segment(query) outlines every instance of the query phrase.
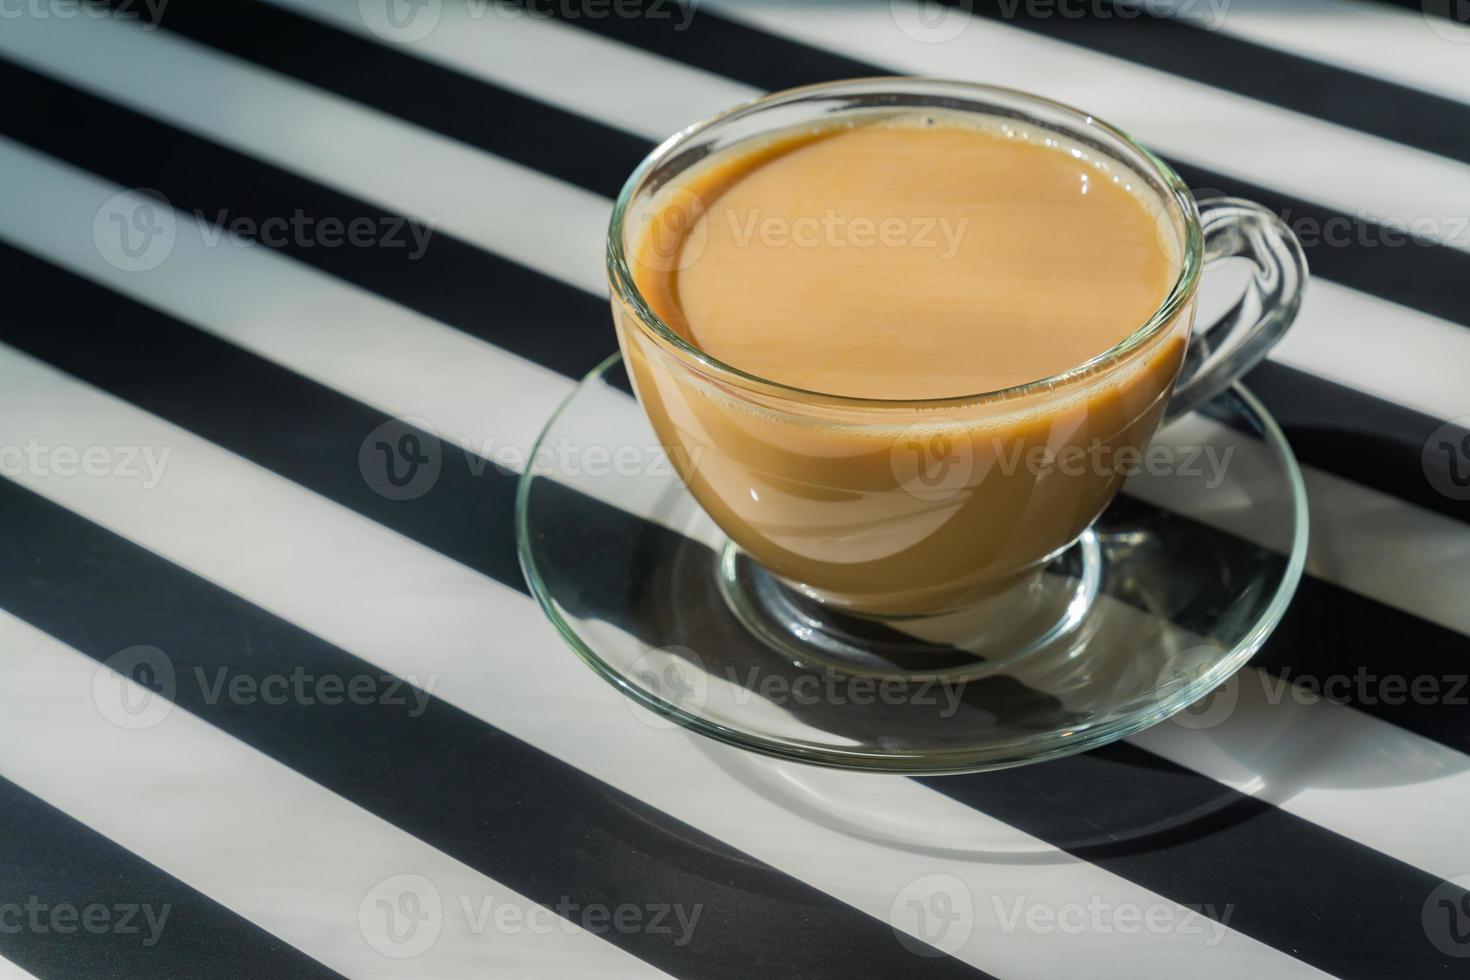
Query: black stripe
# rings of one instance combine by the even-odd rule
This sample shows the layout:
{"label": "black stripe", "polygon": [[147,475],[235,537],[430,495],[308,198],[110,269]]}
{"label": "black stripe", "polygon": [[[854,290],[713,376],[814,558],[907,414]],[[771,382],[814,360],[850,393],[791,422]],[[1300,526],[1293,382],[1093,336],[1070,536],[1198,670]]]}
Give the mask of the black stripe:
{"label": "black stripe", "polygon": [[[29,558],[0,566],[0,600],[7,610],[99,660],[137,642],[159,647],[170,657],[177,677],[175,703],[366,809],[574,922],[588,906],[679,907],[699,917],[691,936],[616,929],[588,920],[603,938],[675,976],[744,978],[751,975],[893,977],[919,965],[939,976],[981,976],[958,960],[919,958],[899,943],[888,926],[435,698],[417,718],[381,671],[8,481],[0,481],[0,497],[7,520],[0,536],[7,553]],[[370,679],[371,692],[341,704],[236,702],[209,693],[220,678],[285,676],[302,671],[313,678]],[[444,896],[448,908],[457,908],[457,896]]]}
{"label": "black stripe", "polygon": [[[1008,0],[937,0],[941,4],[1077,46],[1083,47],[1443,156],[1470,163],[1470,105],[1205,28],[1207,4],[1194,4],[1194,13],[1177,19],[1149,14],[1143,6],[1075,0],[1045,6]],[[1221,15],[1228,26],[1228,9]],[[908,0],[916,5],[930,0]]]}
{"label": "black stripe", "polygon": [[[301,210],[316,217],[381,219],[384,214],[362,202],[170,127],[0,62],[0,80],[14,84],[34,113],[0,121],[0,130],[123,184],[157,186],[180,209],[261,220]],[[436,232],[428,251],[419,259],[385,249],[310,249],[289,242],[282,250],[328,272],[574,376],[587,370],[613,348],[604,304],[559,288],[551,279]],[[448,131],[492,152],[534,167],[546,161],[537,141],[524,138],[540,109],[525,99],[263,4],[222,0],[218,5],[190,5],[180,0],[169,8],[172,29],[330,88],[390,113],[441,103],[457,106],[490,96],[497,112],[463,116],[498,118],[501,105],[524,126],[456,124]],[[1451,460],[1432,454],[1422,462],[1424,442],[1439,428],[1439,420],[1284,366],[1266,363],[1246,379],[1278,418],[1302,460],[1460,520],[1470,519],[1470,505],[1438,493],[1424,472],[1427,466],[1443,486]],[[580,147],[564,177],[606,194],[652,145],[627,134],[606,143],[607,128],[546,108],[557,147]],[[50,123],[51,111],[87,121],[73,131],[59,132]],[[293,37],[300,29],[302,41],[277,50],[276,38]],[[1342,432],[1363,434],[1343,453]],[[127,141],[110,143],[90,136],[105,133]]]}
{"label": "black stripe", "polygon": [[[1129,745],[1120,744],[1039,766],[982,776],[923,780],[928,785],[1121,876],[1185,904],[1232,906],[1229,926],[1339,977],[1424,977],[1450,975],[1464,964],[1439,953],[1426,938],[1421,910],[1439,880],[1257,800],[1225,793],[1196,774]],[[1144,812],[1161,828],[1140,842],[1136,831]],[[1203,813],[1198,820],[1180,821],[1179,814]]]}
{"label": "black stripe", "polygon": [[[0,777],[0,909],[0,954],[42,980],[95,980],[102,977],[196,978],[219,975],[224,963],[235,976],[308,978],[340,976],[202,893],[170,875],[6,779]],[[91,910],[93,929],[86,928],[81,914]],[[101,913],[93,908],[107,909],[107,928],[101,927]],[[142,910],[152,909],[153,926]]]}
{"label": "black stripe", "polygon": [[[1433,877],[1136,750],[1120,748],[1061,764],[941,781],[936,786],[957,796],[995,793],[1004,820],[1090,859],[1100,840],[1092,809],[1080,801],[1060,816],[1051,799],[1081,800],[1072,787],[1082,783],[1109,800],[1113,824],[1103,823],[1102,841],[1132,829],[1133,843],[1112,857],[1114,868],[1181,902],[1236,903],[1233,925],[1279,948],[1297,951],[1324,968],[1349,976],[1387,955],[1414,966],[1435,953],[1418,930],[1418,904],[1435,884]],[[18,252],[5,257],[31,287],[6,298],[0,337],[86,380],[209,438],[262,465],[392,527],[406,526],[395,515],[398,504],[363,494],[357,447],[383,417],[231,345],[205,336],[189,340],[190,329]],[[1307,637],[1321,607],[1354,607],[1361,654],[1391,665],[1393,642],[1438,641],[1447,659],[1464,638],[1320,583],[1310,582],[1303,589],[1296,620]],[[456,466],[444,465],[446,503],[440,507],[438,485],[424,495],[423,522],[439,516],[440,528],[408,530],[431,545],[465,532],[466,513],[457,502],[465,495],[506,498],[490,484],[511,480],[488,469],[474,487]],[[309,741],[334,757],[317,772],[311,759],[289,761],[350,798],[360,798],[352,747],[377,742],[362,732],[340,743],[317,731]],[[1254,858],[1286,848],[1324,876],[1274,880]],[[1225,813],[1230,833],[1212,823],[1152,834],[1138,841],[1137,828],[1175,826],[1180,815],[1203,809]],[[391,810],[388,818],[434,842],[444,835],[419,813]],[[315,644],[314,653],[291,662],[328,665],[346,655],[302,636],[291,642]],[[610,590],[642,581],[635,570],[609,569]],[[249,425],[240,423],[241,407],[275,402],[279,414],[253,415]],[[1291,630],[1272,642],[1282,657],[1300,655]],[[289,752],[253,728],[240,735],[274,753]],[[425,726],[412,730],[420,745],[437,746],[438,734]],[[1189,840],[1191,860],[1182,861],[1168,848]],[[45,542],[20,541],[13,552],[31,554]],[[1461,713],[1448,708],[1442,729],[1452,731]],[[1359,917],[1372,914],[1377,924],[1373,932],[1362,929]],[[494,519],[506,535],[509,513]],[[443,846],[453,854],[463,843],[447,840]],[[609,535],[625,526],[608,517]],[[1323,644],[1320,663],[1337,650]],[[207,596],[181,605],[198,610]],[[258,637],[267,626],[251,625],[249,635]],[[127,639],[108,634],[113,650]],[[619,549],[588,547],[589,556]]]}
{"label": "black stripe", "polygon": [[1247,387],[1262,400],[1285,431],[1299,461],[1458,520],[1470,522],[1470,501],[1450,497],[1435,488],[1463,484],[1465,477],[1461,470],[1470,460],[1470,451],[1442,452],[1426,445],[1448,441],[1452,446],[1470,446],[1469,434],[1461,427],[1267,359],[1242,378]]}
{"label": "black stripe", "polygon": [[[1415,239],[1412,244],[1377,223],[1200,167],[1173,160],[1169,161],[1192,187],[1248,198],[1272,209],[1299,230],[1309,233],[1306,249],[1313,273],[1414,309],[1470,326],[1470,292],[1470,252]],[[688,20],[644,16],[593,18],[567,15],[560,4],[541,4],[536,8],[562,16],[566,23],[703,70],[714,72],[759,88],[773,90],[837,79],[891,74],[893,70],[853,59],[724,19],[701,8]],[[1460,216],[1441,215],[1447,221]]]}

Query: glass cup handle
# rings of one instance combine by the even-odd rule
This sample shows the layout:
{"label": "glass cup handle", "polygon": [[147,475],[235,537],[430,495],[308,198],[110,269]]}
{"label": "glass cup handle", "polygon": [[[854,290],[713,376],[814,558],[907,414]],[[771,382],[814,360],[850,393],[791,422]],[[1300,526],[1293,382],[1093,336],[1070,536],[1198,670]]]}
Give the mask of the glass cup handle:
{"label": "glass cup handle", "polygon": [[1195,324],[1178,381],[1164,415],[1167,422],[1210,401],[1263,359],[1295,319],[1300,306],[1307,275],[1307,263],[1298,238],[1280,218],[1266,208],[1244,199],[1221,197],[1198,202],[1206,266],[1227,258],[1248,258],[1254,267],[1250,283],[1231,308],[1211,324]]}

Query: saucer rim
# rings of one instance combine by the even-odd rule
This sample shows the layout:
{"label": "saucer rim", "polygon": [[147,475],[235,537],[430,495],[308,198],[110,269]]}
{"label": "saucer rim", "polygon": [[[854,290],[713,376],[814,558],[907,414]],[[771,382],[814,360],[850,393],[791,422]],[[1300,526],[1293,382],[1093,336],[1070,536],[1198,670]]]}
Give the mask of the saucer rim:
{"label": "saucer rim", "polygon": [[[598,656],[560,612],[536,567],[527,512],[531,488],[540,475],[530,466],[518,476],[515,506],[517,555],[523,576],[543,613],[579,659],[627,697],[665,719],[712,740],[772,758],[839,770],[914,776],[951,775],[1000,770],[1064,758],[1121,740],[1165,721],[1228,680],[1251,660],[1282,620],[1305,571],[1310,521],[1305,483],[1298,462],[1282,429],[1267,408],[1237,380],[1213,400],[1234,396],[1245,407],[1290,488],[1293,530],[1285,568],[1271,602],[1236,645],[1204,672],[1147,713],[1123,717],[1046,747],[1035,746],[1032,735],[988,744],[985,754],[998,757],[981,759],[973,749],[938,752],[875,752],[839,747],[813,747],[800,743],[773,740],[702,718],[628,683],[618,670]],[[585,374],[560,403],[539,432],[528,459],[534,459],[546,438],[580,394],[623,360],[620,351],[609,356]]]}

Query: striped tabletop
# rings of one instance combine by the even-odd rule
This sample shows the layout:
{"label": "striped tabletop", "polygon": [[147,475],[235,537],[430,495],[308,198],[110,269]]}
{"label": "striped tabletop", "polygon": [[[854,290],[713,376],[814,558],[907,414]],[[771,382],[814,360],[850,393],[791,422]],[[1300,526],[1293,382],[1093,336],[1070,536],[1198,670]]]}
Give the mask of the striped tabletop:
{"label": "striped tabletop", "polygon": [[[16,0],[0,3],[0,254],[0,787],[0,977],[252,977],[1445,977],[1470,975],[1470,331],[1470,30],[1452,0],[1399,4],[1369,0],[1016,0],[936,6],[905,0],[537,0]],[[656,140],[765,89],[893,72],[982,80],[1091,108],[1159,150],[1194,187],[1252,198],[1280,213],[1305,241],[1314,274],[1297,326],[1247,381],[1286,429],[1307,475],[1313,535],[1307,575],[1282,627],[1208,709],[1083,757],[998,773],[938,779],[862,776],[774,763],[650,721],[568,652],[527,593],[512,543],[514,482],[538,430],[575,382],[614,348],[601,264],[611,196]],[[441,468],[427,492],[395,493],[371,450],[384,425],[412,432]]]}

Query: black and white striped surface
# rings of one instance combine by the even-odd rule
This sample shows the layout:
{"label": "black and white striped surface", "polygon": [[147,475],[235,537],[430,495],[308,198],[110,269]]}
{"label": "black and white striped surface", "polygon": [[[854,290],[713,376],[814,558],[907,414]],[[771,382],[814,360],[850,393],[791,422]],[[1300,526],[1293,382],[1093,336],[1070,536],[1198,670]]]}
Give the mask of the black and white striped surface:
{"label": "black and white striped surface", "polygon": [[[1238,977],[1470,976],[1470,314],[1470,31],[1433,0],[1420,7],[1367,0],[1172,0],[1139,17],[1129,5],[732,0],[502,4],[488,0],[118,0],[109,6],[28,0],[0,16],[0,255],[0,797],[0,977]],[[882,73],[917,73],[1009,84],[1090,108],[1160,150],[1194,186],[1252,197],[1281,212],[1306,239],[1313,275],[1300,322],[1247,383],[1280,419],[1305,467],[1314,527],[1308,576],[1278,633],[1211,712],[1085,756],[996,774],[922,780],[835,773],[770,762],[650,722],[568,653],[525,592],[512,543],[514,469],[573,381],[613,349],[601,262],[610,197],[656,139],[764,89]],[[360,450],[392,418],[407,419],[443,464],[432,490],[407,501],[383,494]],[[355,697],[301,696],[293,678],[355,686]]]}

